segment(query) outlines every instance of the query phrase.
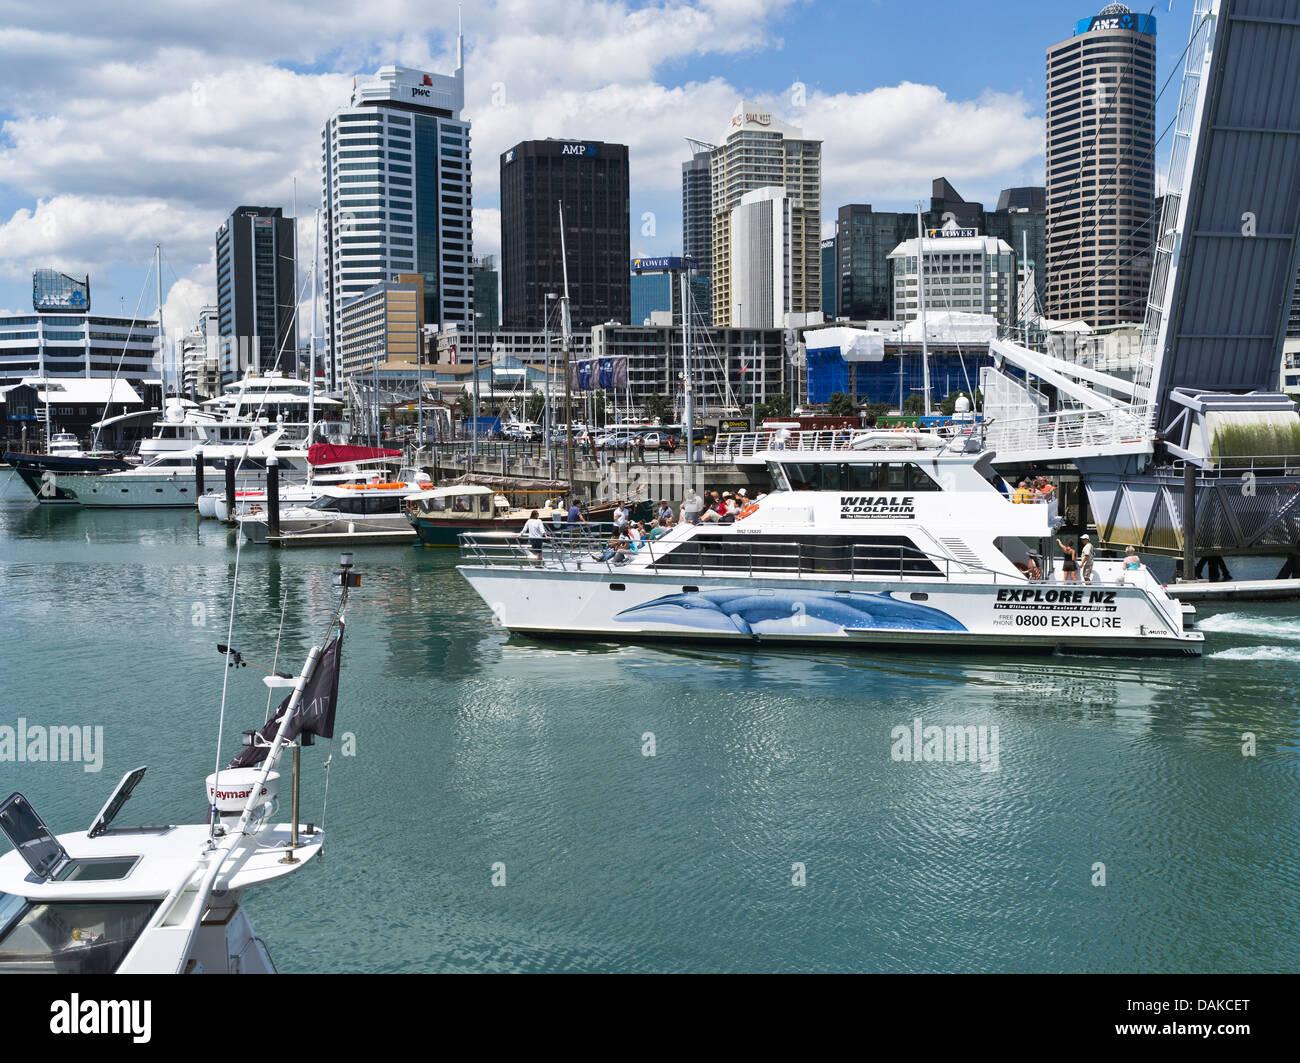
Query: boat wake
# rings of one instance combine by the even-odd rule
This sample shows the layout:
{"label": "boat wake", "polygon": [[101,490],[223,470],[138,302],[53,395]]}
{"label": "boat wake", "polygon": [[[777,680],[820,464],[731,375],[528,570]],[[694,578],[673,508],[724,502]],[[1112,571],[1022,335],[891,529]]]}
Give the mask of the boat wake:
{"label": "boat wake", "polygon": [[1240,613],[1224,613],[1209,617],[1197,623],[1197,630],[1208,633],[1246,635],[1264,639],[1300,642],[1300,624],[1292,620],[1272,619]]}
{"label": "boat wake", "polygon": [[1237,647],[1216,652],[1207,655],[1209,659],[1252,661],[1273,661],[1280,660],[1300,662],[1300,647],[1286,646],[1258,646],[1256,647]]}

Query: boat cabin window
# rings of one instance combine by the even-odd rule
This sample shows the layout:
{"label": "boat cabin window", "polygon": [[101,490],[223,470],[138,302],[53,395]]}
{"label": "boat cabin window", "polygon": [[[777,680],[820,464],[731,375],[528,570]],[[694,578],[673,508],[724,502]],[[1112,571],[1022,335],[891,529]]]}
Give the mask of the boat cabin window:
{"label": "boat cabin window", "polygon": [[927,470],[914,462],[786,463],[769,463],[769,469],[773,470],[773,478],[779,489],[799,491],[892,491],[912,493],[941,490],[940,486]]}
{"label": "boat cabin window", "polygon": [[652,563],[656,569],[682,569],[748,571],[784,571],[849,575],[936,576],[942,571],[908,536],[754,535],[739,536],[697,535],[680,543]]}
{"label": "boat cabin window", "polygon": [[117,969],[154,913],[158,903],[145,901],[112,902],[98,901],[48,903],[29,903],[22,898],[0,893],[0,973],[109,974]]}
{"label": "boat cabin window", "polygon": [[452,512],[467,514],[474,513],[476,509],[474,495],[457,495],[452,497]]}
{"label": "boat cabin window", "polygon": [[423,512],[428,513],[442,514],[446,512],[448,508],[448,500],[447,496],[437,496],[421,500],[420,504],[420,508]]}

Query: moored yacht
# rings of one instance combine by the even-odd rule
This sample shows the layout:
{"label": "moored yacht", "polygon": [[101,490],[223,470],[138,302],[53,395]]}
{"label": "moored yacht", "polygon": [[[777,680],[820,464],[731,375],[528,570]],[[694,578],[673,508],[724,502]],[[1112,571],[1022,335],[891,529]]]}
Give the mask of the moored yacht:
{"label": "moored yacht", "polygon": [[[174,508],[194,506],[198,495],[198,471],[201,454],[204,482],[214,484],[224,481],[226,465],[234,463],[237,489],[245,490],[264,485],[266,478],[266,462],[273,457],[278,459],[282,477],[287,481],[304,478],[306,474],[306,452],[285,443],[279,431],[264,436],[256,429],[246,443],[210,445],[190,450],[165,452],[138,466],[119,471],[57,475],[53,484],[58,500],[95,508]],[[18,473],[38,498],[50,482],[20,468]]]}
{"label": "moored yacht", "polygon": [[540,559],[516,534],[464,534],[460,571],[509,631],[532,635],[631,640],[658,638],[921,648],[968,647],[1050,652],[1200,654],[1204,636],[1184,629],[1184,610],[1143,566],[1129,571],[1121,562],[1097,560],[1090,585],[1066,580],[1051,558],[1058,521],[1053,503],[1014,504],[997,489],[992,452],[972,452],[969,438],[953,442],[917,436],[902,450],[898,441],[864,437],[845,450],[769,451],[763,454],[775,488],[733,522],[678,526],[657,540],[633,544],[554,536],[544,543]]}

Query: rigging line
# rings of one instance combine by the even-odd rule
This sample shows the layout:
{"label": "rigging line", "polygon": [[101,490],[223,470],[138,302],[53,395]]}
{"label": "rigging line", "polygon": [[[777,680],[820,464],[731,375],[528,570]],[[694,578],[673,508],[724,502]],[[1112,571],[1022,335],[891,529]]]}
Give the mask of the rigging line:
{"label": "rigging line", "polygon": [[[1150,107],[1148,116],[1152,120],[1153,124],[1157,106],[1173,79],[1174,75],[1178,73],[1185,58],[1199,34],[1202,27],[1208,20],[1209,12],[1192,31],[1187,44],[1173,64],[1168,76],[1158,92]],[[1083,167],[1097,145],[1098,139],[1102,131],[1101,122],[1099,121],[1091,143],[1083,159],[1081,159],[1074,183],[1066,193],[1067,198],[1074,192],[1082,178]],[[1129,65],[1123,77],[1129,76],[1133,70],[1133,57],[1135,53],[1131,51]],[[1118,90],[1123,83],[1122,79],[1120,85],[1116,86],[1112,107],[1118,103]],[[1079,248],[1074,251],[1074,258],[1079,254]],[[1152,154],[1155,150],[1155,145],[1153,145]],[[1164,134],[1159,138],[1163,141]],[[1178,120],[1176,113],[1174,121]],[[1107,108],[1108,115],[1111,108]],[[1080,234],[1082,231],[1082,226],[1080,226]],[[1141,161],[1146,162],[1145,158]]]}
{"label": "rigging line", "polygon": [[[104,414],[100,421],[106,420],[121,367],[127,352],[127,346],[131,340],[132,334],[138,319],[143,297],[153,270],[152,263],[147,270],[126,337],[122,342],[122,350],[114,367],[113,374],[110,379],[109,396],[105,403]],[[97,427],[92,442],[92,450],[97,450],[101,429]],[[160,406],[165,407],[166,396],[164,392]],[[159,341],[160,351],[162,346],[162,338],[160,334]]]}
{"label": "rigging line", "polygon": [[[287,606],[287,596],[288,588],[286,583],[282,590],[281,612],[275,651],[272,668],[273,675],[278,669],[278,661],[280,653],[285,614]],[[270,718],[270,710],[274,693],[273,688],[268,688],[267,704],[264,716],[264,725]]]}

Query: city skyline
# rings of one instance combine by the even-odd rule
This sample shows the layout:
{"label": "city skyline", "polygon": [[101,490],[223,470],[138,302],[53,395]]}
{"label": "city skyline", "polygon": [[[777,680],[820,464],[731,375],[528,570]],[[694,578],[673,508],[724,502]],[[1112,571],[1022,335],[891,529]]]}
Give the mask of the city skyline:
{"label": "city skyline", "polygon": [[[758,1],[747,5],[690,4],[672,8],[595,3],[570,6],[487,4],[465,8],[467,116],[475,125],[474,255],[500,255],[499,192],[495,168],[482,163],[519,140],[555,136],[628,142],[631,170],[631,253],[658,255],[681,253],[680,166],[690,155],[685,139],[720,127],[740,99],[750,95],[824,142],[822,228],[829,233],[839,204],[863,200],[903,208],[926,195],[932,177],[947,176],[974,198],[993,202],[1002,186],[1043,183],[1043,54],[1097,4],[1025,5],[1013,19],[991,20],[961,4],[939,4],[931,24],[919,28],[900,5],[883,2],[863,9]],[[319,197],[319,129],[351,87],[351,78],[391,63],[443,72],[455,66],[456,7],[446,3],[427,7],[401,4],[361,19],[328,7],[313,21],[299,8],[276,8],[257,39],[208,40],[205,22],[150,15],[146,4],[137,27],[109,24],[98,9],[88,8],[76,42],[20,23],[31,16],[10,15],[23,46],[7,45],[5,106],[0,111],[0,309],[24,310],[31,268],[49,266],[90,273],[103,309],[153,311],[153,284],[144,285],[154,242],[163,241],[168,329],[192,326],[195,311],[216,294],[210,232],[237,202],[267,202],[292,214],[296,179],[300,263],[311,261],[312,213]],[[823,42],[856,34],[873,57],[866,67],[850,54],[826,55]],[[1162,14],[1170,41],[1180,36],[1191,5]],[[935,63],[935,40],[950,37],[958,44]],[[1158,71],[1165,77],[1179,49],[1163,48]],[[123,56],[144,46],[150,58],[124,68]],[[556,55],[545,43],[562,39],[573,47]],[[51,73],[63,75],[66,92],[50,89]],[[988,64],[980,53],[993,48],[1002,61]]]}

